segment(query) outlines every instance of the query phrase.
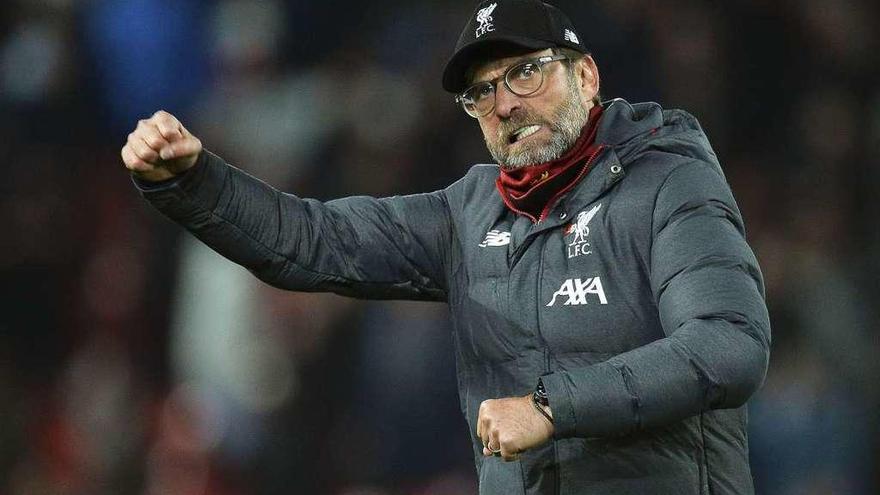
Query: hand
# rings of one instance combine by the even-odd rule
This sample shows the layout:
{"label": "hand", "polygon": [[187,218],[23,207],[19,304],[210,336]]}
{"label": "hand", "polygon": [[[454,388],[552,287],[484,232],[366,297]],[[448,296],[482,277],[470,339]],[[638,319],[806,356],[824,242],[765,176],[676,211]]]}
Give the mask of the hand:
{"label": "hand", "polygon": [[486,400],[481,403],[477,424],[477,435],[482,439],[484,456],[491,456],[500,449],[500,456],[507,461],[517,460],[521,452],[542,445],[551,439],[554,431],[553,424],[537,411],[532,401],[532,394],[522,397],[517,397]]}
{"label": "hand", "polygon": [[188,132],[174,116],[167,112],[160,110],[148,119],[139,121],[135,130],[129,134],[127,142],[121,150],[121,156],[126,167],[138,178],[149,181],[159,181],[171,178],[185,171],[194,165],[202,148],[200,140]]}

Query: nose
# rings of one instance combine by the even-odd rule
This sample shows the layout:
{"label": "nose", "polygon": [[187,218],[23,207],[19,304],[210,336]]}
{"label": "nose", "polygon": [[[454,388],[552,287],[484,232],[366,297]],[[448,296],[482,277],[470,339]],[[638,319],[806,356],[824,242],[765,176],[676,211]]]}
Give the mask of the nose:
{"label": "nose", "polygon": [[505,119],[510,117],[513,113],[521,107],[521,97],[520,97],[509,90],[504,83],[499,83],[496,88],[495,96],[496,100],[495,105],[495,112],[499,118]]}

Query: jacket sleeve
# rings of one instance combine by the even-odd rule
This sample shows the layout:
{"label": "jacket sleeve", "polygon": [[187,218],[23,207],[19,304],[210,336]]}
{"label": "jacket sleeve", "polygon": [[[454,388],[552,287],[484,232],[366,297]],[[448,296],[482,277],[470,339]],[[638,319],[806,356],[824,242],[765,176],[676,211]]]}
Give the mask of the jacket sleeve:
{"label": "jacket sleeve", "polygon": [[258,278],[272,285],[289,290],[333,292],[358,298],[387,299],[446,300],[446,268],[452,228],[444,192],[387,198],[351,197],[325,203],[282,193],[259,180],[227,164],[216,156],[204,150],[195,166],[183,176],[166,183],[152,184],[135,181],[143,196],[162,213],[188,230],[220,254],[252,271]]}
{"label": "jacket sleeve", "polygon": [[679,166],[670,173],[659,190],[654,208],[650,262],[650,280],[665,337],[592,366],[542,377],[554,414],[557,438],[616,436],[672,423],[711,409],[734,408],[743,405],[763,382],[769,361],[770,327],[764,297],[763,281],[755,257],[746,242],[742,219],[719,168],[707,163],[694,161]]}

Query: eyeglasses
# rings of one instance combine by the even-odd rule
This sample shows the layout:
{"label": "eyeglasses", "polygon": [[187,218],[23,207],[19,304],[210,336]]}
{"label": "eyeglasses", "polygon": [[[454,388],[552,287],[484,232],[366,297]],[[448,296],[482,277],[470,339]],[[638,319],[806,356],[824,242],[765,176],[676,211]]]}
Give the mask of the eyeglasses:
{"label": "eyeglasses", "polygon": [[496,98],[496,88],[499,81],[503,79],[505,86],[514,94],[520,96],[528,96],[536,92],[541,88],[544,78],[542,67],[548,63],[569,59],[564,55],[545,56],[521,62],[508,68],[503,75],[491,80],[478,83],[470,87],[460,94],[456,96],[455,101],[460,104],[466,113],[472,117],[477,118],[487,115],[495,108]]}

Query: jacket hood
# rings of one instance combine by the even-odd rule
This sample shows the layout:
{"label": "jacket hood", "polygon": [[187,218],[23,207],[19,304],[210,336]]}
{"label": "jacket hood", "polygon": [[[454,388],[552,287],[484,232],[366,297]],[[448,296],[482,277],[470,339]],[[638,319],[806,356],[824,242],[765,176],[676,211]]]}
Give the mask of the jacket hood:
{"label": "jacket hood", "polygon": [[615,99],[602,103],[605,108],[597,133],[597,142],[614,147],[623,167],[643,153],[650,151],[657,151],[695,159],[713,164],[720,168],[717,157],[697,119],[686,111],[676,109],[672,110],[665,110],[657,103],[649,102],[632,104],[622,99]]}

